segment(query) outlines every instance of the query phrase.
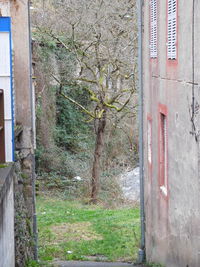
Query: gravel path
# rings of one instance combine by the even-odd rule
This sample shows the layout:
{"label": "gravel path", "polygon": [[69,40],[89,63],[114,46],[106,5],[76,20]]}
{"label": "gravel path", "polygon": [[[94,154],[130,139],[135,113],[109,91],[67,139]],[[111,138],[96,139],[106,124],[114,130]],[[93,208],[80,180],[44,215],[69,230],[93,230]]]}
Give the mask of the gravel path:
{"label": "gravel path", "polygon": [[[137,266],[132,264],[125,263],[121,263],[117,262],[118,263],[104,262],[88,262],[72,261],[68,261],[64,262],[60,261],[55,263],[55,267],[134,267],[132,266],[139,267],[143,267],[140,265],[141,266]],[[144,267],[146,266],[142,266]]]}

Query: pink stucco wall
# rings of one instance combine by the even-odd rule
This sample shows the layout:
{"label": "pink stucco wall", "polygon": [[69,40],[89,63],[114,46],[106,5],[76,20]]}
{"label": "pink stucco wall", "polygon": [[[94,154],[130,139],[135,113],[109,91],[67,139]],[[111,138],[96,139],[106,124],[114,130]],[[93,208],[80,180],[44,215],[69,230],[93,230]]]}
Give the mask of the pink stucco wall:
{"label": "pink stucco wall", "polygon": [[[157,1],[158,5],[158,55],[157,59],[150,59],[149,43],[150,43],[149,1],[144,1],[144,9],[143,56],[144,67],[143,68],[144,90],[144,133],[146,133],[148,117],[150,116],[152,120],[152,170],[149,169],[147,157],[147,135],[144,134],[145,156],[145,201],[146,223],[146,243],[147,261],[158,262],[163,264],[168,267],[187,267],[200,267],[200,243],[198,238],[200,233],[199,223],[200,217],[199,206],[200,202],[199,163],[199,144],[192,132],[191,114],[192,94],[192,0],[177,1],[178,5],[177,44],[178,53],[177,60],[173,61],[168,61],[166,51],[167,29],[167,0],[163,1]],[[167,146],[168,158],[167,162],[168,190],[168,195],[166,199],[160,190],[159,177],[159,105],[164,105],[167,109]],[[195,31],[195,81],[194,92],[196,107],[195,122],[197,135],[200,128],[199,119],[199,109],[198,104],[199,100],[200,68],[200,51],[198,47],[200,43],[200,19],[198,13],[200,5],[196,0],[195,5],[195,23],[194,27]],[[152,179],[148,179],[150,170]]]}

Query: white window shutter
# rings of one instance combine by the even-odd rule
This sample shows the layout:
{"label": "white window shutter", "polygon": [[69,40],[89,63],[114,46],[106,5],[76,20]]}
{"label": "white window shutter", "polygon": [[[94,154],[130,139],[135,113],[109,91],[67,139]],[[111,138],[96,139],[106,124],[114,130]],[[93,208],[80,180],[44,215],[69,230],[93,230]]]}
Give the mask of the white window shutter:
{"label": "white window shutter", "polygon": [[151,58],[156,58],[157,56],[157,0],[151,0],[150,3],[150,21],[151,25],[150,30],[151,28],[150,45],[150,54]]}
{"label": "white window shutter", "polygon": [[176,59],[177,55],[176,43],[177,35],[176,31],[177,25],[177,1],[175,0],[168,0],[168,41],[167,45],[168,45],[167,51],[168,59]]}

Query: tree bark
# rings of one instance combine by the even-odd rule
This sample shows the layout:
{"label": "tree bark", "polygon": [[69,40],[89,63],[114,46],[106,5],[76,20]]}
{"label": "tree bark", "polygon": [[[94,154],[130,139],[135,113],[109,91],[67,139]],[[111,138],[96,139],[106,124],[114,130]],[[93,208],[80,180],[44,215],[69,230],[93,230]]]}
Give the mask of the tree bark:
{"label": "tree bark", "polygon": [[100,166],[101,158],[104,146],[104,142],[106,123],[106,111],[104,111],[104,113],[101,119],[98,120],[98,125],[96,133],[96,142],[95,147],[93,164],[92,171],[91,190],[91,203],[97,203],[98,199],[98,195],[100,187]]}

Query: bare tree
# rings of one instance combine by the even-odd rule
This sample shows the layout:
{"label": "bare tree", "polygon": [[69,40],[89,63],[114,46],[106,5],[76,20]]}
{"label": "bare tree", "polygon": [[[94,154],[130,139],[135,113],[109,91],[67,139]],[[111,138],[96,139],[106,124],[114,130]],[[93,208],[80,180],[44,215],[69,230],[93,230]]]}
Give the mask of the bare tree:
{"label": "bare tree", "polygon": [[[40,2],[36,1],[36,11],[34,15],[34,22],[37,31],[55,41],[68,53],[72,55],[75,68],[71,77],[66,76],[66,69],[60,68],[59,73],[55,73],[52,69],[50,75],[59,84],[59,94],[76,105],[89,116],[89,120],[93,120],[96,138],[92,171],[91,190],[91,200],[94,204],[97,201],[99,189],[100,167],[101,158],[104,147],[105,132],[108,121],[110,121],[113,113],[117,114],[130,107],[133,102],[133,97],[136,91],[137,34],[136,25],[136,8],[134,0],[63,0],[48,0],[45,7]],[[91,104],[89,109],[73,99],[65,92],[65,85],[73,81],[87,85],[84,87],[90,97]]]}

